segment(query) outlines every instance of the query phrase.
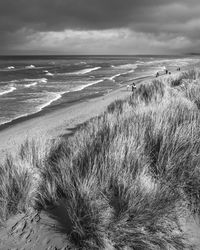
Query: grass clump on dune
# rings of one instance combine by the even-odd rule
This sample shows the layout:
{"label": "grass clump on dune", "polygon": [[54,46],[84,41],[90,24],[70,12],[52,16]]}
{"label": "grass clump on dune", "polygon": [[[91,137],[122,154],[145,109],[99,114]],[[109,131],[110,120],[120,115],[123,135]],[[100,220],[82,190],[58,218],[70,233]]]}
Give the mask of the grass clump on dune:
{"label": "grass clump on dune", "polygon": [[188,249],[187,239],[181,229],[180,219],[189,213],[199,214],[200,180],[200,121],[198,97],[200,83],[197,71],[182,74],[177,80],[172,78],[168,80],[162,79],[143,84],[138,87],[129,99],[117,101],[108,106],[107,111],[101,116],[90,120],[71,137],[62,140],[41,154],[39,147],[32,143],[22,147],[17,162],[8,157],[6,162],[0,166],[1,179],[0,194],[0,216],[2,223],[11,216],[22,211],[26,211],[30,208],[38,210],[48,210],[49,206],[61,207],[68,224],[61,223],[60,231],[66,234],[75,249],[145,249],[149,250],[178,249]]}

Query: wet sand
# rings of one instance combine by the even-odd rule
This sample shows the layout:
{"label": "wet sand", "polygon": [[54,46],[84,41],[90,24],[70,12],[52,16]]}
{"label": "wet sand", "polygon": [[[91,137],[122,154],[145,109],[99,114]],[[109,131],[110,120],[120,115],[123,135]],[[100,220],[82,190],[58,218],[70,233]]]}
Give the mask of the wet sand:
{"label": "wet sand", "polygon": [[[109,104],[118,99],[122,99],[126,98],[131,95],[131,88],[127,89],[127,83],[120,88],[116,90],[110,92],[102,96],[95,97],[81,100],[81,101],[73,103],[64,107],[58,107],[54,111],[45,110],[42,112],[31,116],[18,119],[6,125],[0,126],[0,148],[1,156],[5,155],[6,152],[16,153],[25,140],[37,140],[43,141],[54,139],[64,135],[68,135],[72,134],[75,129],[81,124],[94,117],[99,115],[104,112]],[[141,83],[148,81],[155,77],[149,76],[147,77],[142,77],[135,80],[136,86]],[[131,80],[128,84],[131,84]]]}
{"label": "wet sand", "polygon": [[[0,134],[1,141],[0,142],[0,150],[3,155],[6,151],[15,152],[26,139],[30,140],[39,138],[43,140],[50,139],[54,139],[60,136],[73,133],[72,132],[78,125],[83,123],[91,118],[99,115],[106,110],[107,106],[115,100],[120,99],[127,98],[131,93],[131,89],[124,86],[120,88],[104,95],[99,97],[87,99],[64,108],[61,108],[51,112],[45,112],[41,115],[29,117],[29,119],[25,118],[5,126],[1,127]],[[138,79],[137,83],[143,81]]]}
{"label": "wet sand", "polygon": [[[3,153],[7,150],[16,152],[19,147],[27,137],[30,141],[32,139],[53,139],[65,135],[70,135],[75,130],[78,125],[83,123],[89,119],[98,115],[105,111],[108,105],[117,99],[121,99],[126,98],[132,94],[131,89],[124,86],[103,96],[98,97],[85,100],[67,107],[56,110],[51,112],[47,112],[29,119],[24,119],[11,124],[8,126],[1,129],[0,134],[0,149]],[[1,232],[1,236],[0,249],[4,250],[13,249],[31,249],[35,250],[52,249],[72,249],[63,234],[54,231],[49,229],[60,227],[58,223],[61,220],[65,222],[62,217],[62,210],[60,207],[54,208],[50,211],[43,211],[39,214],[33,214],[31,217],[24,214],[19,214],[8,220],[5,227]],[[184,222],[185,230],[191,239],[192,243],[199,245],[198,234],[199,236],[199,226],[189,218],[189,222]],[[144,82],[144,78],[136,81],[136,86],[142,82]],[[112,247],[107,246],[106,249],[113,250]],[[151,78],[145,79],[150,81]],[[198,247],[194,249],[199,249]]]}

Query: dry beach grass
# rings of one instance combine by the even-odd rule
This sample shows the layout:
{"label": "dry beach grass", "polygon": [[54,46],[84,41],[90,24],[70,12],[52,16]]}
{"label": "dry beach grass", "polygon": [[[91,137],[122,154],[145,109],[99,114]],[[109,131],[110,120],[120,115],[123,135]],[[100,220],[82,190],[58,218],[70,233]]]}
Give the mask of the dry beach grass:
{"label": "dry beach grass", "polygon": [[[14,157],[8,155],[5,161],[0,166],[0,214],[1,230],[3,235],[7,221],[22,213],[27,219],[34,214],[45,213],[57,220],[58,224],[56,230],[65,237],[67,246],[73,249],[124,249],[145,250],[192,249],[191,242],[186,232],[182,230],[181,220],[189,216],[200,216],[200,121],[200,74],[196,71],[192,70],[181,74],[168,77],[168,76],[139,85],[135,91],[130,97],[123,100],[118,100],[108,106],[104,114],[91,119],[80,127],[74,135],[44,146],[38,145],[33,141],[28,141],[22,145],[18,155]],[[5,247],[6,240],[2,240],[2,249],[10,249]]]}

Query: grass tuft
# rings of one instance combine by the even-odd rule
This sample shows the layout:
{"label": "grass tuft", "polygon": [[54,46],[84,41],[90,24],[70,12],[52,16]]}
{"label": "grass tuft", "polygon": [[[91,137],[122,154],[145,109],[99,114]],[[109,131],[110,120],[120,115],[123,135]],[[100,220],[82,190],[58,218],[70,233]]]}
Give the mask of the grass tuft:
{"label": "grass tuft", "polygon": [[8,156],[4,163],[0,165],[0,220],[2,224],[11,216],[29,209],[46,210],[53,206],[59,210],[65,220],[57,218],[60,224],[59,231],[67,236],[76,249],[107,249],[109,244],[110,249],[145,249],[149,250],[186,249],[190,247],[188,241],[181,228],[180,221],[186,214],[190,213],[195,216],[200,214],[200,122],[199,105],[200,88],[199,73],[193,70],[182,74],[177,77],[164,78],[139,85],[128,100],[118,100],[109,105],[105,113],[98,117],[90,120],[78,129],[74,135],[58,142],[52,142],[50,147],[42,147],[33,142],[25,142],[16,158]]}

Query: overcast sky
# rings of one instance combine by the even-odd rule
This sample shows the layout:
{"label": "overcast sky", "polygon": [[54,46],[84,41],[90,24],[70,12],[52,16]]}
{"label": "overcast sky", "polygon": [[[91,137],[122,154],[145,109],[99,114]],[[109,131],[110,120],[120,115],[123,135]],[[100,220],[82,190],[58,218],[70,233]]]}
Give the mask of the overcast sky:
{"label": "overcast sky", "polygon": [[200,52],[200,0],[95,0],[0,0],[0,54],[107,54],[174,54],[194,52]]}

